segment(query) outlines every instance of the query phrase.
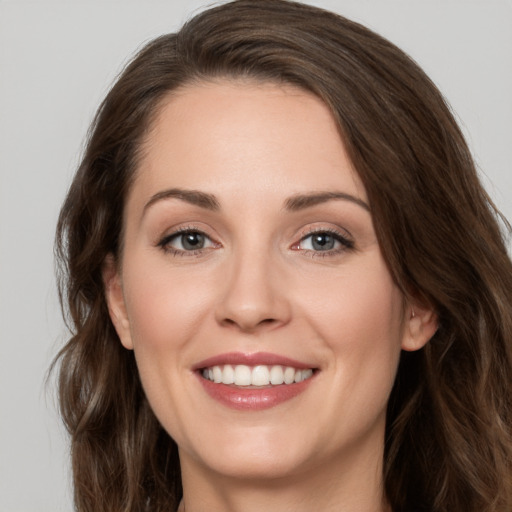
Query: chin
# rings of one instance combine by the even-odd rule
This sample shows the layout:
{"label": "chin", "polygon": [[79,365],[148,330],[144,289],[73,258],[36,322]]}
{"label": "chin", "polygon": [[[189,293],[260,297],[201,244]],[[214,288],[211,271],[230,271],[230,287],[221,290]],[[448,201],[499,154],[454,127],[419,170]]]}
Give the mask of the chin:
{"label": "chin", "polygon": [[239,455],[233,454],[220,460],[212,461],[209,466],[211,470],[218,474],[231,479],[240,480],[245,480],[253,482],[275,480],[282,480],[307,471],[304,462],[298,455],[286,457],[275,454],[268,454],[253,456],[245,454]]}
{"label": "chin", "polygon": [[235,479],[256,481],[263,480],[282,479],[306,470],[313,462],[315,450],[304,442],[305,436],[292,431],[281,423],[280,427],[273,429],[268,427],[259,429],[256,427],[243,432],[238,429],[234,432],[227,429],[216,434],[210,430],[208,434],[208,441],[203,443],[195,442],[197,450],[191,445],[190,450],[180,449],[180,457],[183,463],[190,453],[198,464],[219,475]]}

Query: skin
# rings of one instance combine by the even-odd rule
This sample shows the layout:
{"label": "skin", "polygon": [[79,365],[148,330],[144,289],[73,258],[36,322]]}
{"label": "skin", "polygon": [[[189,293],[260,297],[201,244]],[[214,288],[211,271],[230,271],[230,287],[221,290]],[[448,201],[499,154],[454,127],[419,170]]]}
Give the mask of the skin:
{"label": "skin", "polygon": [[[430,308],[405,302],[386,266],[376,238],[365,190],[349,159],[328,108],[315,96],[290,86],[227,81],[189,85],[171,95],[161,106],[144,147],[144,155],[125,207],[124,248],[119,268],[110,257],[105,264],[104,277],[111,316],[123,346],[134,351],[145,391],[158,420],[178,444],[182,468],[185,511],[312,511],[374,512],[387,510],[382,488],[382,467],[386,406],[396,373],[400,350],[419,350],[435,332],[436,318]],[[309,364],[318,371],[305,391],[289,401],[261,411],[239,411],[220,404],[205,393],[192,367],[203,359],[227,352],[251,353],[264,351],[290,357]],[[214,195],[218,208],[214,210],[178,197],[163,197],[165,191],[176,188]],[[343,193],[351,198],[325,199],[302,209],[286,208],[291,197],[327,191]],[[326,252],[312,246],[311,230],[333,232],[349,241],[349,247],[337,242]],[[170,237],[180,228],[206,233],[205,245],[200,251],[185,251],[180,236]]]}

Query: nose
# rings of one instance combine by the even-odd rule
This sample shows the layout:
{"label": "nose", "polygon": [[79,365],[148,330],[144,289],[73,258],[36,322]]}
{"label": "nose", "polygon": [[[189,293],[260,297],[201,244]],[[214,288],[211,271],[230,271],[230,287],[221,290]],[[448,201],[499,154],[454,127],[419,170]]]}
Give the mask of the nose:
{"label": "nose", "polygon": [[229,269],[223,283],[216,310],[216,320],[223,326],[235,329],[247,333],[255,333],[274,329],[289,322],[291,313],[290,303],[287,296],[284,275],[271,254],[263,255],[258,251],[247,251],[232,257],[229,262]]}

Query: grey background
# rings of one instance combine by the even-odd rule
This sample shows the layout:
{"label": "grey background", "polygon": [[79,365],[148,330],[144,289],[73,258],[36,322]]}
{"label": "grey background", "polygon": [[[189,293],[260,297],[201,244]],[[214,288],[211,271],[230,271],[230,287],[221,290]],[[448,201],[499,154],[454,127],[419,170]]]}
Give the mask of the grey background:
{"label": "grey background", "polygon": [[[57,213],[75,168],[89,122],[99,102],[129,56],[145,41],[175,29],[205,2],[180,0],[169,1],[127,0],[50,1],[0,0],[0,512],[54,512],[72,510],[65,434],[56,412],[52,386],[45,390],[44,377],[51,360],[67,336],[60,317],[54,284],[52,245]],[[512,98],[512,0],[321,0],[309,2],[338,12],[366,24],[386,36],[413,56],[435,81],[453,106],[478,162],[487,189],[508,218],[512,218]]]}

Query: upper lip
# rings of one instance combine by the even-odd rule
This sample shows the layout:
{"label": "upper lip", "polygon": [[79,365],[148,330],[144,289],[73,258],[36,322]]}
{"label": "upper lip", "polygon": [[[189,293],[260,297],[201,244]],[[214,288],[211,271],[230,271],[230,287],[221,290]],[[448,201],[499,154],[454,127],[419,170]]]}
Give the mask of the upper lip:
{"label": "upper lip", "polygon": [[228,364],[235,365],[245,365],[249,366],[264,365],[272,366],[275,365],[288,366],[297,369],[303,369],[316,368],[310,364],[306,363],[284,356],[267,352],[248,353],[236,352],[229,352],[211,357],[201,361],[194,365],[193,370],[198,370],[215,366],[219,366]]}

